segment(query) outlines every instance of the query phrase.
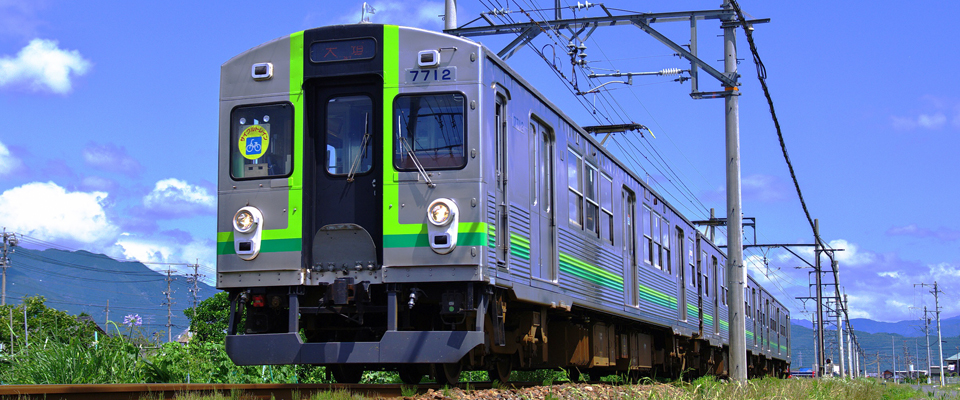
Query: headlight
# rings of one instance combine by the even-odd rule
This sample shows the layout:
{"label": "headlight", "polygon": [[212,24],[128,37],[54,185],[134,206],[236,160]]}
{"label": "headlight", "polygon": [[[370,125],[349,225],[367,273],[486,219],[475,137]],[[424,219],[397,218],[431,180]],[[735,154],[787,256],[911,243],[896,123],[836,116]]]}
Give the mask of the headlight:
{"label": "headlight", "polygon": [[428,212],[428,216],[431,222],[436,225],[444,225],[449,221],[450,217],[450,208],[445,203],[441,202],[434,202],[429,208]]}
{"label": "headlight", "polygon": [[258,222],[250,211],[245,209],[241,209],[236,213],[233,221],[234,227],[236,230],[242,233],[248,233],[252,231],[255,227]]}

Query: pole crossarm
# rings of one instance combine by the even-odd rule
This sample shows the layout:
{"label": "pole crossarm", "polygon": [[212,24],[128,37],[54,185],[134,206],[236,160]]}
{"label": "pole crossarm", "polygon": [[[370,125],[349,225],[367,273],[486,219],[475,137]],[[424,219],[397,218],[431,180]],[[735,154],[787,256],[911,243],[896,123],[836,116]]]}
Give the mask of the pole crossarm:
{"label": "pole crossarm", "polygon": [[736,76],[730,76],[720,72],[665,36],[654,29],[644,20],[632,20],[633,24],[677,53],[721,82],[726,87],[735,89],[738,85]]}
{"label": "pole crossarm", "polygon": [[534,27],[542,31],[550,30],[555,31],[562,29],[575,30],[580,31],[589,27],[627,25],[640,20],[647,21],[651,23],[688,21],[692,18],[701,19],[711,19],[732,18],[736,15],[733,10],[724,10],[711,10],[661,13],[644,13],[620,15],[612,15],[597,17],[588,17],[572,19],[557,19],[548,21],[532,22],[522,22],[502,24],[497,24],[488,18],[482,18],[490,25],[475,27],[467,27],[471,22],[458,28],[444,30],[445,33],[464,37],[483,36],[512,33],[521,33],[530,27]]}
{"label": "pole crossarm", "polygon": [[526,29],[515,39],[505,47],[497,54],[502,60],[506,60],[514,54],[518,49],[531,41],[542,32],[538,27],[532,26]]}
{"label": "pole crossarm", "polygon": [[[717,96],[711,96],[711,91],[695,98],[710,98],[738,94],[734,89],[738,86],[736,73],[726,74],[717,70],[680,45],[671,40],[652,27],[652,23],[715,19],[723,20],[722,27],[734,27],[742,24],[736,20],[736,12],[732,9],[721,9],[719,10],[708,10],[660,13],[643,13],[619,15],[611,15],[607,10],[608,16],[568,19],[556,19],[548,21],[521,22],[498,24],[483,14],[478,18],[459,28],[443,30],[446,33],[466,37],[506,34],[518,34],[518,37],[500,51],[497,55],[505,60],[514,54],[519,47],[528,43],[542,32],[553,31],[562,36],[561,31],[566,30],[572,32],[574,37],[588,28],[592,31],[600,26],[634,25],[656,39],[687,60],[695,67],[701,69],[718,80],[728,89],[724,92],[716,92]],[[752,29],[752,24],[769,22],[769,19],[749,20],[747,25]],[[487,26],[468,27],[471,23],[482,20],[486,22]]]}

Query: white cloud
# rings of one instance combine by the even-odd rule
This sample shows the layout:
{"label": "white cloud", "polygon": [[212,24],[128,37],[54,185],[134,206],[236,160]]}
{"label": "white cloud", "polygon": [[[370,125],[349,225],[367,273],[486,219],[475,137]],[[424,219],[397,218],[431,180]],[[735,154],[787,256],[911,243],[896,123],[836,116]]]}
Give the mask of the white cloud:
{"label": "white cloud", "polygon": [[[440,16],[444,14],[444,5],[442,1],[425,1],[418,3],[416,7],[411,7],[409,3],[397,1],[371,1],[367,3],[375,8],[375,13],[369,16],[372,23],[385,24],[393,24],[416,27],[424,29],[438,30],[443,28],[443,22]],[[350,24],[356,23],[361,19],[360,6],[358,5],[353,13],[348,13],[340,18],[341,23]]]}
{"label": "white cloud", "polygon": [[216,200],[205,188],[189,184],[183,181],[173,178],[169,178],[157,182],[154,189],[143,198],[143,204],[148,210],[166,217],[187,217],[193,215],[215,212]]}
{"label": "white cloud", "polygon": [[22,161],[14,156],[4,144],[0,141],[0,176],[10,175],[20,168],[22,165]]}
{"label": "white cloud", "polygon": [[67,240],[79,243],[92,244],[112,239],[117,233],[117,227],[108,219],[102,203],[109,193],[96,191],[92,192],[70,192],[52,182],[34,182],[0,193],[0,224],[13,231],[47,241]]}
{"label": "white cloud", "polygon": [[897,271],[888,271],[886,272],[878,272],[877,275],[881,277],[887,277],[895,279],[899,279],[901,274]]}
{"label": "white cloud", "polygon": [[141,163],[127,153],[124,147],[108,143],[109,144],[99,145],[95,143],[90,143],[83,149],[82,153],[85,163],[93,167],[106,171],[123,173],[131,177],[136,177],[140,172],[142,168]]}
{"label": "white cloud", "polygon": [[115,188],[116,184],[114,181],[104,178],[96,176],[88,176],[83,178],[81,185],[83,187],[89,189],[105,191],[106,190],[111,190]]}
{"label": "white cloud", "polygon": [[941,113],[937,113],[932,115],[927,115],[921,114],[918,118],[918,125],[924,128],[931,129],[936,129],[940,128],[945,125],[947,120],[945,115]]}
{"label": "white cloud", "polygon": [[[208,240],[193,240],[186,244],[178,243],[167,238],[157,240],[124,233],[117,238],[116,245],[120,253],[112,255],[118,258],[131,259],[146,263],[180,263],[191,264],[196,262],[201,265],[199,272],[205,275],[201,280],[211,284],[215,281],[215,242]],[[172,268],[177,271],[176,274],[193,273],[192,269],[185,266],[178,266],[147,264],[148,267],[157,271],[162,271]]]}
{"label": "white cloud", "polygon": [[859,251],[859,246],[844,239],[829,241],[829,246],[835,249],[844,249],[844,251],[835,251],[835,258],[840,264],[842,269],[844,265],[853,266],[857,266],[872,263],[876,260],[876,256],[873,253],[864,251]]}
{"label": "white cloud", "polygon": [[72,86],[71,75],[77,76],[84,75],[91,67],[91,62],[83,58],[77,50],[63,50],[58,47],[58,42],[52,40],[34,39],[14,57],[0,57],[0,87],[15,84],[26,84],[35,90],[48,90],[62,95],[70,92]]}

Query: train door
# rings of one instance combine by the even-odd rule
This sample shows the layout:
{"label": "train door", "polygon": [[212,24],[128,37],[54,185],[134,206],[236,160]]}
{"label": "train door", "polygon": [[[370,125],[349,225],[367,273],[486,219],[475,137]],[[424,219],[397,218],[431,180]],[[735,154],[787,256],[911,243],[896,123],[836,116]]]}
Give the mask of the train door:
{"label": "train door", "polygon": [[713,299],[714,319],[713,318],[714,332],[715,334],[719,334],[720,305],[723,294],[721,288],[723,285],[720,278],[722,274],[719,274],[718,260],[716,256],[711,256],[712,266],[712,273],[715,278],[714,291],[715,295]]}
{"label": "train door", "polygon": [[509,235],[508,216],[509,202],[507,197],[508,167],[507,149],[508,145],[507,132],[506,98],[497,93],[495,110],[496,122],[496,131],[494,137],[495,146],[496,210],[495,224],[494,228],[496,251],[496,264],[499,277],[505,277],[509,275],[508,257],[510,244]]}
{"label": "train door", "polygon": [[535,177],[535,199],[533,207],[533,213],[539,221],[537,226],[539,242],[539,270],[534,273],[535,268],[531,268],[532,275],[536,278],[548,281],[556,281],[558,265],[556,261],[556,253],[557,249],[554,189],[554,136],[551,130],[543,123],[535,119],[530,119],[530,133],[534,141]]}
{"label": "train door", "polygon": [[676,230],[676,244],[677,248],[675,252],[677,258],[678,288],[678,316],[679,320],[683,321],[687,320],[686,303],[686,269],[684,263],[684,250],[685,236],[683,230],[678,226]]}
{"label": "train door", "polygon": [[[694,279],[697,287],[697,303],[699,327],[699,332],[702,337],[704,330],[704,314],[703,310],[704,304],[704,285],[702,272],[702,268],[706,268],[702,263],[703,257],[696,256],[696,275],[691,279]],[[697,243],[698,247],[695,254],[700,254],[702,245],[703,238],[698,238]]]}
{"label": "train door", "polygon": [[622,193],[622,198],[624,221],[624,233],[623,246],[625,261],[625,267],[628,271],[623,275],[630,278],[629,284],[625,285],[626,296],[625,300],[627,305],[634,306],[638,306],[638,274],[636,232],[635,228],[636,220],[636,197],[634,193],[624,186]]}
{"label": "train door", "polygon": [[309,112],[308,136],[312,139],[313,146],[309,146],[305,151],[314,153],[309,159],[315,160],[313,179],[305,185],[314,185],[304,200],[313,204],[313,229],[343,224],[355,224],[366,230],[374,240],[378,261],[382,264],[382,191],[377,189],[378,177],[382,176],[382,135],[382,97],[379,86],[366,81],[354,81],[347,85],[345,81],[337,85],[316,85]]}

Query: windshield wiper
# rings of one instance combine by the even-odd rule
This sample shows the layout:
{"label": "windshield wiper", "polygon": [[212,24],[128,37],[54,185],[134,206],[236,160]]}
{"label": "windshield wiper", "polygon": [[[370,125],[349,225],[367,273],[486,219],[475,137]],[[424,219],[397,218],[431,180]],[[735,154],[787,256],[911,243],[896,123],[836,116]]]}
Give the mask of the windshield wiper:
{"label": "windshield wiper", "polygon": [[365,113],[365,130],[360,146],[360,150],[355,157],[351,164],[348,174],[347,178],[347,182],[353,182],[355,173],[358,168],[361,157],[366,151],[366,145],[368,142],[370,136],[369,131],[369,113]]}
{"label": "windshield wiper", "polygon": [[405,149],[407,153],[411,159],[414,163],[420,175],[422,176],[428,187],[433,188],[437,185],[430,179],[422,165],[416,156],[412,148],[411,147],[402,136],[400,127],[402,126],[402,119],[403,115],[402,111],[398,117],[397,134],[398,139]]}

